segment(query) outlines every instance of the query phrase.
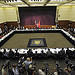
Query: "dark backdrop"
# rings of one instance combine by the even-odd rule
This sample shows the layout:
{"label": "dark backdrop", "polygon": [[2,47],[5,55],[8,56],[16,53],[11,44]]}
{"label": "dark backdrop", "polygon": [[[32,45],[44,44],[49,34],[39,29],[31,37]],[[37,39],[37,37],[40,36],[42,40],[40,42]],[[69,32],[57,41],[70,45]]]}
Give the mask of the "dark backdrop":
{"label": "dark backdrop", "polygon": [[43,25],[54,25],[55,23],[56,9],[56,7],[55,6],[51,6],[49,7],[19,7],[19,13],[21,25],[34,25],[35,24],[35,20],[40,20],[40,24]]}

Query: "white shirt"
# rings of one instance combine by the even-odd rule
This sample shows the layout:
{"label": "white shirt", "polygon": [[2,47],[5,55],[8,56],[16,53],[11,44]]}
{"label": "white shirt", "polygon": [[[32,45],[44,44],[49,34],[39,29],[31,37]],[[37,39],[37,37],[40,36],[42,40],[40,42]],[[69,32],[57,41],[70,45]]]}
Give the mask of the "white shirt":
{"label": "white shirt", "polygon": [[45,75],[45,74],[40,68],[38,71],[38,75]]}
{"label": "white shirt", "polygon": [[1,27],[0,29],[0,33],[2,33]]}
{"label": "white shirt", "polygon": [[54,72],[53,75],[58,75],[58,73],[56,72]]}
{"label": "white shirt", "polygon": [[19,72],[17,68],[16,69],[12,68],[12,70],[14,74],[15,75],[19,75]]}

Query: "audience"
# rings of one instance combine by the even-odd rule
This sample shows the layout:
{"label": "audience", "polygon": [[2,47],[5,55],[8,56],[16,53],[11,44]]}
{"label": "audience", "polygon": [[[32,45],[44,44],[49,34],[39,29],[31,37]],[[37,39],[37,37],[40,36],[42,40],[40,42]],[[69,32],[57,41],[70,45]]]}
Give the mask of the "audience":
{"label": "audience", "polygon": [[[2,67],[2,75],[22,75],[20,74],[24,75],[24,72],[28,75],[75,75],[75,62],[72,62],[69,60],[67,56],[66,56],[65,60],[66,58],[65,62],[66,60],[66,64],[68,64],[68,62],[71,62],[68,66],[70,68],[65,69],[67,68],[63,69],[62,69],[58,61],[56,61],[56,69],[53,70],[55,71],[51,74],[49,72],[49,66],[47,62],[45,62],[45,68],[39,69],[41,68],[37,68],[35,63],[32,62],[32,56],[30,61],[30,59],[28,56],[26,61],[24,57],[20,58],[20,60],[19,61],[23,64],[21,65],[23,66],[19,66],[20,63],[16,64],[15,62],[13,65],[10,65],[10,61],[8,59],[6,62]],[[22,68],[23,74],[22,73],[21,71],[20,73],[20,67]],[[25,68],[22,67],[25,66]],[[65,67],[66,67],[66,66],[65,65]]]}
{"label": "audience", "polygon": [[[19,60],[18,65],[16,64],[10,65],[8,60],[2,67],[2,75],[21,75],[20,69],[21,70],[22,70],[26,71],[28,75],[48,75],[49,70],[49,66],[46,62],[45,69],[40,69],[36,70],[36,67],[34,65],[32,61],[32,57],[34,56],[32,50],[33,49],[29,49],[27,52],[27,60],[25,60],[25,57],[23,57]],[[67,54],[66,58],[65,56],[65,52],[62,48],[62,50],[58,52],[60,56],[64,56],[65,58],[65,59],[66,65],[65,67],[67,67],[66,71],[67,69],[67,72],[61,68],[59,62],[56,62],[56,69],[53,74],[54,75],[67,75],[72,74],[70,75],[75,75],[75,62],[71,62],[68,57],[69,57],[73,54],[74,57],[75,53],[73,53],[74,51],[72,53],[72,51],[68,49],[66,51],[66,56]],[[7,50],[5,48],[3,54],[1,51],[0,54],[1,55],[0,58],[1,56],[5,57],[14,58],[14,56],[17,57],[15,56],[19,57],[19,54],[17,49],[15,54],[11,48],[9,52],[5,51]],[[14,26],[13,28],[12,24],[10,27],[5,25],[5,27],[3,31],[1,29],[1,25],[0,28],[0,38],[1,38],[9,32],[14,29],[15,31],[16,27]],[[45,58],[44,57],[50,58],[52,55],[52,53],[48,47],[48,50],[45,54],[43,49],[41,52],[41,54],[39,54],[40,56],[39,57]],[[68,28],[69,29],[63,28],[66,32],[67,30],[72,36],[74,32],[75,34],[75,29],[73,28],[71,28],[70,24]],[[17,27],[17,29],[22,30],[25,28],[23,27]],[[36,52],[35,55],[36,59],[38,56],[37,50]],[[30,58],[31,56],[31,60]],[[70,71],[69,69],[70,67]]]}

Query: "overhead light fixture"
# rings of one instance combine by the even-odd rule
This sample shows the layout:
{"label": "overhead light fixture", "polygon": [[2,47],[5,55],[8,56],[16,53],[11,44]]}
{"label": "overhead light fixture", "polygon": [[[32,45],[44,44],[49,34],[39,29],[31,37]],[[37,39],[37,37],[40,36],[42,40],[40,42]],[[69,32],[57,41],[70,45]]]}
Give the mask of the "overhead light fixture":
{"label": "overhead light fixture", "polygon": [[17,3],[17,0],[4,0],[4,2],[15,2],[16,1]]}

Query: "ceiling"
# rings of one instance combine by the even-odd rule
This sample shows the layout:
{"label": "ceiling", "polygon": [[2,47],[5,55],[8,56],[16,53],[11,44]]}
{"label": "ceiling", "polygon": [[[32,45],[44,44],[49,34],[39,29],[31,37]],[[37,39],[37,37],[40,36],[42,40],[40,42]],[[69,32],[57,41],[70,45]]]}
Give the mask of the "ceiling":
{"label": "ceiling", "polygon": [[[75,0],[35,0],[37,1],[29,0],[16,0],[18,1],[13,0],[15,1],[13,3],[12,0],[11,1],[12,2],[6,2],[8,1],[4,2],[4,0],[0,0],[0,7],[26,7],[39,6],[57,6],[66,5],[70,5],[75,6]],[[10,0],[9,0],[9,1],[10,1]]]}

